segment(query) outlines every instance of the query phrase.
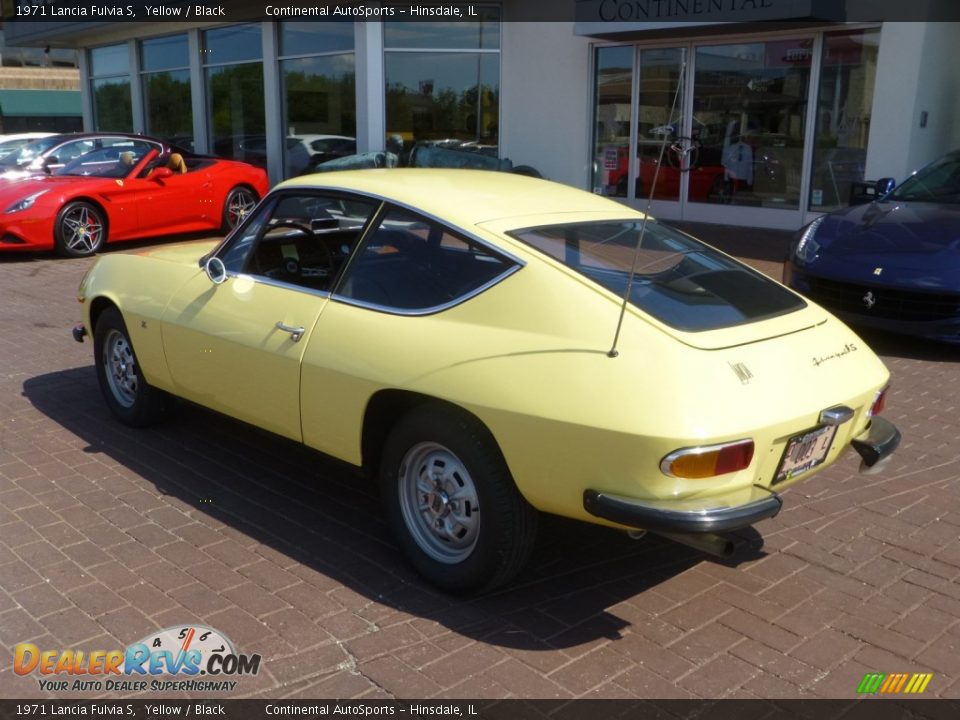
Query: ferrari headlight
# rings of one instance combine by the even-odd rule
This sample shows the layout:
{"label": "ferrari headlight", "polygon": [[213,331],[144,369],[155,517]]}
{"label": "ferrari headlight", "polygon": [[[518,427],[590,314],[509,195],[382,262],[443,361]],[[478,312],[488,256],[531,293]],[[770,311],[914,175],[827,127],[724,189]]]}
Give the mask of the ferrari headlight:
{"label": "ferrari headlight", "polygon": [[794,258],[801,263],[809,263],[815,259],[819,251],[821,246],[815,239],[816,233],[825,216],[821,216],[810,223],[802,233],[798,241],[794,250]]}
{"label": "ferrari headlight", "polygon": [[47,188],[21,199],[11,205],[4,211],[6,214],[19,212],[30,208],[38,198],[49,191]]}

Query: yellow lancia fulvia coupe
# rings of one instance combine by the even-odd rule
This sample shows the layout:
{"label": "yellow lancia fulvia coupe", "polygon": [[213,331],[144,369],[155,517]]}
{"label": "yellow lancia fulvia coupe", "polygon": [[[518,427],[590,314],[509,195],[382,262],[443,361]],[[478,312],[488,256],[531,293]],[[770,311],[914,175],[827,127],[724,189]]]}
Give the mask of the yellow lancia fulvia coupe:
{"label": "yellow lancia fulvia coupe", "polygon": [[901,438],[894,425],[879,416],[890,374],[862,340],[828,312],[724,254],[616,202],[553,182],[503,173],[465,170],[384,169],[305,176],[278,185],[222,242],[195,242],[101,256],[80,284],[85,322],[74,329],[75,339],[92,338],[97,375],[107,406],[122,423],[144,427],[162,416],[174,395],[305,444],[378,477],[387,516],[410,563],[429,581],[453,593],[489,589],[514,577],[528,559],[541,511],[628,530],[650,530],[716,554],[730,551],[729,533],[778,514],[783,490],[834,463],[850,446],[862,457],[861,470],[879,470]]}

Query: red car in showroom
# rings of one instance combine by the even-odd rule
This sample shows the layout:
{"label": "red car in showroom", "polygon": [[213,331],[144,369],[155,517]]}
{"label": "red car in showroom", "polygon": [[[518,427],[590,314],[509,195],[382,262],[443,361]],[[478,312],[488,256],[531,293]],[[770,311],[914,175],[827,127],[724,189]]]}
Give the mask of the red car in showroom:
{"label": "red car in showroom", "polygon": [[105,244],[171,234],[212,230],[226,232],[239,223],[269,189],[266,172],[249,164],[180,152],[159,140],[138,136],[130,136],[102,144],[58,167],[47,166],[45,174],[0,182],[0,252],[53,250],[68,257],[85,257],[100,251]]}

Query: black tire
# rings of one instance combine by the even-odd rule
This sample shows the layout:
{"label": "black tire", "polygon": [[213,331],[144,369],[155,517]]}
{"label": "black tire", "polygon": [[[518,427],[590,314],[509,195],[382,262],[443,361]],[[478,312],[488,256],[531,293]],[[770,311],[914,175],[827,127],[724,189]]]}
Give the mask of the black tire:
{"label": "black tire", "polygon": [[[500,450],[486,427],[471,415],[444,405],[434,404],[415,407],[390,431],[381,460],[379,478],[381,495],[390,522],[404,552],[418,573],[432,584],[448,592],[460,594],[493,589],[511,580],[527,563],[535,541],[538,513],[519,493]],[[432,468],[430,495],[420,492],[414,478],[425,479],[427,470]],[[454,532],[434,531],[434,524],[445,519],[458,526]],[[471,527],[462,537],[456,537],[458,530]]]}
{"label": "black tire", "polygon": [[224,235],[228,233],[248,216],[255,206],[259,199],[256,193],[250,188],[246,186],[238,186],[231,189],[225,200],[222,212],[221,231]]}
{"label": "black tire", "polygon": [[166,393],[153,387],[144,379],[123,319],[119,311],[113,306],[104,310],[96,322],[94,333],[94,349],[96,373],[101,391],[111,412],[123,424],[134,427],[143,427],[153,424],[163,417],[168,405],[168,397]]}
{"label": "black tire", "polygon": [[55,225],[55,249],[59,254],[69,257],[88,257],[101,250],[107,239],[107,226],[103,212],[93,204],[83,201],[75,201],[65,204],[58,214]]}

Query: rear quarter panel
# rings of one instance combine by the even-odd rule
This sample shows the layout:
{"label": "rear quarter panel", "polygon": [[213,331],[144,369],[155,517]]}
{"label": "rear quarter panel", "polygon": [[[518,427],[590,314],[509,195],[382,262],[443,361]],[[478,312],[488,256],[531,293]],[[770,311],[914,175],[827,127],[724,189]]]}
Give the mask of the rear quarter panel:
{"label": "rear quarter panel", "polygon": [[[306,444],[356,464],[361,464],[361,430],[368,399],[381,389],[399,388],[449,401],[472,412],[491,429],[523,494],[537,509],[594,521],[582,508],[582,490],[590,488],[639,499],[685,499],[748,490],[754,484],[769,485],[788,438],[817,424],[820,410],[843,402],[856,410],[856,418],[842,427],[828,459],[829,465],[867,424],[866,412],[877,390],[887,382],[888,372],[870,350],[847,328],[815,307],[809,309],[823,320],[810,329],[719,350],[693,348],[647,321],[638,311],[628,310],[617,357],[608,356],[620,308],[598,289],[557,272],[544,263],[534,262],[479,296],[435,316],[403,317],[334,302],[327,304],[305,354],[302,376],[302,418]],[[660,459],[677,448],[754,437],[758,450],[749,469],[702,482],[670,478],[659,470]],[[754,376],[744,384],[731,366],[743,362]],[[850,344],[857,349],[817,365],[812,360],[838,352]]]}

